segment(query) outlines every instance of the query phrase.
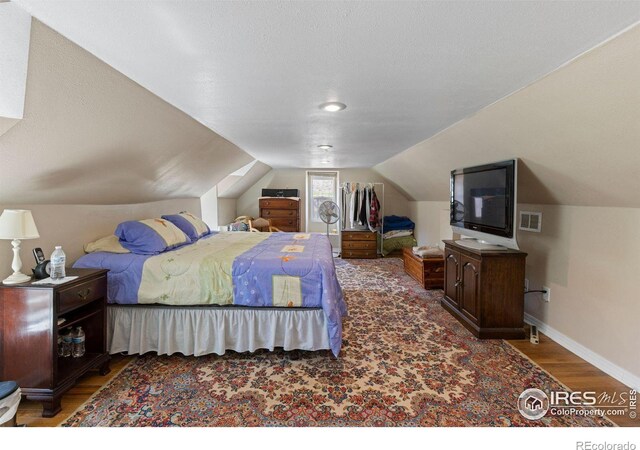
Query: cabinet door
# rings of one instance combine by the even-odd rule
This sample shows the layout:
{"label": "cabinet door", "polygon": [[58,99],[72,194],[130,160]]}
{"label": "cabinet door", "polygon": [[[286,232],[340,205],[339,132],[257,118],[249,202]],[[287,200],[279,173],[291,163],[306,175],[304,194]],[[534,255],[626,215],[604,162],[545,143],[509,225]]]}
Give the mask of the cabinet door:
{"label": "cabinet door", "polygon": [[444,285],[445,295],[452,303],[458,306],[458,293],[459,277],[460,255],[459,253],[447,248],[445,250],[445,281]]}
{"label": "cabinet door", "polygon": [[461,281],[460,310],[470,319],[476,323],[478,323],[480,311],[480,299],[479,290],[480,284],[479,280],[480,272],[480,261],[461,255]]}

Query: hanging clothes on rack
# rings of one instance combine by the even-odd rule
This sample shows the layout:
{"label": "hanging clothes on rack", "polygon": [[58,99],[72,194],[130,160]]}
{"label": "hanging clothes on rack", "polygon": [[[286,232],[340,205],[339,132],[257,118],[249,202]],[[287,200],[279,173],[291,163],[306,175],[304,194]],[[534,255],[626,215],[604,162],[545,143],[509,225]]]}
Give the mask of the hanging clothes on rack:
{"label": "hanging clothes on rack", "polygon": [[374,188],[375,183],[356,183],[346,182],[341,185],[342,194],[341,198],[343,207],[341,213],[341,224],[343,230],[349,229],[354,230],[364,230],[368,229],[373,232],[377,231],[381,225],[381,221],[379,217],[381,205]]}
{"label": "hanging clothes on rack", "polygon": [[369,224],[370,228],[377,229],[380,223],[379,218],[380,207],[380,203],[378,199],[373,186],[371,188],[371,196],[369,210],[370,214],[369,215]]}

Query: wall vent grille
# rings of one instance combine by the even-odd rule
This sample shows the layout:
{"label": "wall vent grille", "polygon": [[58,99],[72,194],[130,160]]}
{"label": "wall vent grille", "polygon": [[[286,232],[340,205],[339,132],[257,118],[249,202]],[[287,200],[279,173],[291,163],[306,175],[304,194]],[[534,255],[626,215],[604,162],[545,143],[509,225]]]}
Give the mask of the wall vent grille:
{"label": "wall vent grille", "polygon": [[542,212],[536,212],[520,211],[520,221],[519,228],[520,230],[536,232],[541,232],[542,218]]}

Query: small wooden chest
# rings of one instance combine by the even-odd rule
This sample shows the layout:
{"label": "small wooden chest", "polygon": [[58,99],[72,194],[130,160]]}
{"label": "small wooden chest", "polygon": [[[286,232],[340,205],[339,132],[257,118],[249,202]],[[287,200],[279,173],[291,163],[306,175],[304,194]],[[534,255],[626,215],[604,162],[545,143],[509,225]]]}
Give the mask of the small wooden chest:
{"label": "small wooden chest", "polygon": [[403,259],[405,272],[421,284],[426,289],[442,289],[444,286],[444,257],[438,257],[422,258],[412,253],[412,248],[403,248]]}

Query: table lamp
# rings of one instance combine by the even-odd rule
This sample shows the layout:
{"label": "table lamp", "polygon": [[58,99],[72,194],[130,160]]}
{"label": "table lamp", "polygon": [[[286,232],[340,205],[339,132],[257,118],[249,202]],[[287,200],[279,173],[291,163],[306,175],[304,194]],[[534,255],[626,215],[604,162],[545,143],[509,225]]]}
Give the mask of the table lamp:
{"label": "table lamp", "polygon": [[22,262],[19,255],[20,249],[20,241],[23,239],[31,239],[38,238],[39,234],[34,221],[30,210],[16,210],[6,209],[0,216],[0,239],[8,239],[12,240],[13,252],[13,257],[12,268],[14,273],[2,282],[8,285],[22,283],[29,281],[31,277],[20,272],[22,266]]}

